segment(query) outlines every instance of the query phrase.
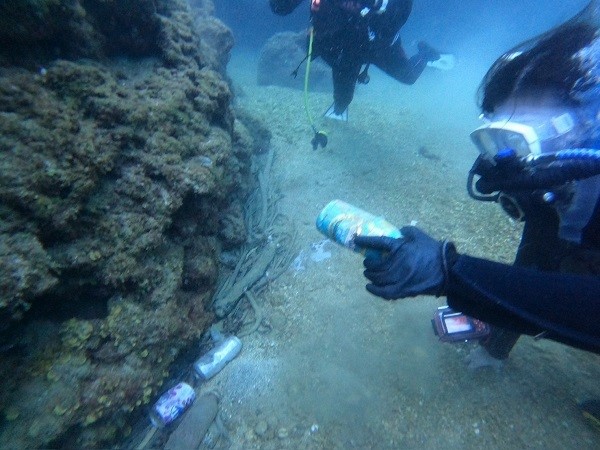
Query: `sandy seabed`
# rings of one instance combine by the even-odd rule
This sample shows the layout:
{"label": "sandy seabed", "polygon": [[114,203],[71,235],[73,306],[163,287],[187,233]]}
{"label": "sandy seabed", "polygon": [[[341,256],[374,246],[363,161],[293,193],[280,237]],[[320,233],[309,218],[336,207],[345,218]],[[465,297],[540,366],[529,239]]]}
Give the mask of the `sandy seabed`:
{"label": "sandy seabed", "polygon": [[301,90],[256,86],[255,55],[237,53],[228,68],[237,91],[237,104],[263,118],[270,126],[275,159],[272,176],[282,196],[278,207],[297,226],[296,263],[261,295],[259,301],[268,326],[244,338],[244,351],[205,387],[221,395],[221,417],[230,440],[210,440],[205,444],[216,448],[255,449],[301,448],[306,449],[378,448],[459,449],[484,448],[501,449],[600,449],[600,434],[583,420],[576,402],[591,397],[600,397],[600,357],[551,342],[522,337],[502,371],[488,369],[469,371],[463,359],[476,344],[443,344],[434,336],[431,325],[432,314],[445,300],[431,297],[389,302],[373,297],[364,288],[361,256],[324,240],[313,224],[319,211],[332,199],[340,198],[400,225],[414,223],[438,238],[452,238],[461,252],[511,263],[518,244],[521,226],[512,222],[494,205],[471,201],[465,190],[466,174],[476,154],[467,134],[477,125],[475,106],[445,108],[452,93],[444,93],[432,72],[413,87],[402,86],[375,73],[371,84],[358,90],[348,123],[328,122],[319,116],[332,103],[330,94],[310,94],[310,108],[318,125],[328,132],[329,146],[314,151],[310,144],[312,133],[306,117]]}

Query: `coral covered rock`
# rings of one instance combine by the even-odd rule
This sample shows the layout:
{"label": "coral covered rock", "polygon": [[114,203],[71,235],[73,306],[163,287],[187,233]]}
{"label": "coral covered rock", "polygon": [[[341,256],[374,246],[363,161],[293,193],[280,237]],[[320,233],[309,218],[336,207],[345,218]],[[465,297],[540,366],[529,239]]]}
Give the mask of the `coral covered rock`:
{"label": "coral covered rock", "polygon": [[[154,56],[162,58],[165,63],[172,66],[186,63],[189,58],[203,58],[199,49],[201,41],[194,27],[193,16],[185,0],[33,0],[16,0],[0,4],[0,65],[21,65],[34,68],[59,58],[76,58],[85,57],[97,59],[115,56],[141,57]],[[212,8],[211,3],[205,2],[207,8]]]}
{"label": "coral covered rock", "polygon": [[[252,133],[233,111],[231,91],[222,74],[232,42],[229,31],[210,15],[211,1],[203,0],[204,12],[194,14],[184,0],[101,1],[17,0],[0,4],[0,233],[0,375],[5,382],[0,387],[0,448],[25,448],[63,446],[75,448],[107,446],[128,432],[128,419],[155,398],[169,373],[170,364],[205,332],[214,317],[208,307],[216,283],[220,250],[242,244],[246,236],[239,203],[252,186],[251,156],[268,144],[268,134],[254,121]],[[194,17],[201,17],[206,28],[199,29]]]}

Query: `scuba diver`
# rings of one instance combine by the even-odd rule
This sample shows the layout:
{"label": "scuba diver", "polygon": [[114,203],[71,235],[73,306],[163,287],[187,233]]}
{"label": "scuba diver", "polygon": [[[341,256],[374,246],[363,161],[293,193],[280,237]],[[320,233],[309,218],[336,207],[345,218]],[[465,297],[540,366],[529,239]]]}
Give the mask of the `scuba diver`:
{"label": "scuba diver", "polygon": [[[460,254],[451,242],[436,240],[415,227],[401,228],[402,238],[356,236],[355,245],[387,252],[383,259],[365,258],[365,275],[370,281],[366,290],[387,300],[424,295],[446,296],[449,307],[490,324],[493,329],[471,356],[472,363],[483,366],[506,358],[521,333],[550,339],[600,355],[600,6],[593,0],[582,12],[566,23],[505,53],[491,66],[480,87],[480,105],[486,123],[470,134],[480,153],[469,174],[468,191],[477,200],[498,202],[512,218],[525,223],[515,262],[512,266]],[[581,405],[585,413],[600,426],[600,400],[591,400]]]}
{"label": "scuba diver", "polygon": [[[353,98],[356,82],[365,84],[369,81],[368,68],[370,64],[374,64],[386,73],[402,83],[413,84],[428,65],[444,70],[450,69],[453,65],[453,55],[442,55],[424,42],[418,43],[418,53],[411,58],[407,57],[402,47],[399,35],[400,29],[406,22],[412,10],[412,0],[311,0],[311,18],[314,35],[311,59],[320,57],[331,67],[334,91],[334,103],[325,114],[326,117],[347,121],[347,109]],[[269,0],[272,11],[279,15],[288,15],[304,0]]]}

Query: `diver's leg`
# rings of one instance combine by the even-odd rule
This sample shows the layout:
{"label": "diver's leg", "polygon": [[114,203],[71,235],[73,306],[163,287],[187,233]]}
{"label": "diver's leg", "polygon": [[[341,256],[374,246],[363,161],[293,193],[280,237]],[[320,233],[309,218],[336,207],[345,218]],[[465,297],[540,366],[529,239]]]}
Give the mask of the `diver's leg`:
{"label": "diver's leg", "polygon": [[372,53],[372,62],[384,72],[402,83],[410,85],[414,84],[426,67],[428,60],[423,54],[418,53],[409,59],[402,47],[399,37],[391,46],[375,48]]}
{"label": "diver's leg", "polygon": [[436,61],[440,58],[441,54],[426,43],[421,41],[418,45],[418,53],[412,57],[408,58],[401,44],[399,36],[390,46],[383,46],[379,45],[374,48],[372,52],[372,62],[386,73],[402,83],[411,85],[415,83],[427,66],[428,62]]}
{"label": "diver's leg", "polygon": [[360,70],[361,66],[351,66],[346,65],[342,66],[333,66],[332,69],[334,96],[334,112],[338,115],[344,113],[353,98],[356,83]]}

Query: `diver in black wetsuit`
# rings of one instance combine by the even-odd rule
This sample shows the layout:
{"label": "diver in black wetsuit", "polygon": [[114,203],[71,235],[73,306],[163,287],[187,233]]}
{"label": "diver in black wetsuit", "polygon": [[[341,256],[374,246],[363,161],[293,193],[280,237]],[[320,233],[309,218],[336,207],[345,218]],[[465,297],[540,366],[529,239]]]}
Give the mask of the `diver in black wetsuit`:
{"label": "diver in black wetsuit", "polygon": [[495,328],[482,345],[492,357],[505,358],[520,334],[535,335],[600,354],[600,9],[593,1],[582,13],[559,27],[506,53],[496,61],[483,80],[481,108],[487,123],[471,134],[481,153],[470,173],[469,192],[475,199],[498,201],[511,216],[526,221],[515,264],[511,266],[459,254],[451,243],[437,241],[415,227],[404,227],[400,239],[384,237],[356,237],[356,245],[388,252],[381,260],[365,259],[365,276],[372,282],[366,286],[370,292],[387,300],[422,295],[445,295],[451,308],[492,324]]}
{"label": "diver in black wetsuit", "polygon": [[[347,108],[353,98],[356,82],[368,83],[367,69],[361,71],[363,65],[374,64],[392,77],[405,84],[413,84],[419,77],[429,62],[437,61],[441,55],[424,42],[418,43],[419,52],[409,59],[402,48],[399,31],[406,22],[412,10],[412,0],[311,0],[311,16],[314,29],[313,58],[320,57],[332,68],[334,91],[334,103],[327,115],[334,118],[347,119]],[[279,15],[290,14],[303,0],[269,0],[272,11]]]}

